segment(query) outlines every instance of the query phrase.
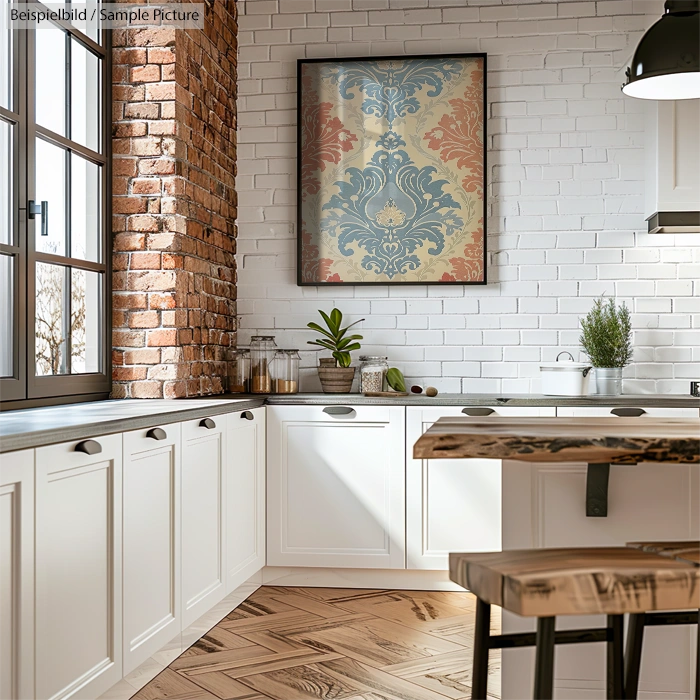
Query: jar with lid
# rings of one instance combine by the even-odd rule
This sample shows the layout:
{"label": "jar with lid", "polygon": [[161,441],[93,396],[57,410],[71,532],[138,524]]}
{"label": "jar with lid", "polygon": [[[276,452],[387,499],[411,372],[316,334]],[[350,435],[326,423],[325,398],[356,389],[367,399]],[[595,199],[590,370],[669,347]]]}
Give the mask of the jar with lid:
{"label": "jar with lid", "polygon": [[274,393],[285,394],[291,394],[298,393],[300,356],[297,349],[278,349],[274,357],[272,371],[272,385]]}
{"label": "jar with lid", "polygon": [[231,393],[248,393],[250,390],[251,360],[250,349],[236,348],[228,350],[227,359],[227,390]]}
{"label": "jar with lid", "polygon": [[251,358],[251,393],[270,393],[272,390],[272,384],[271,365],[275,354],[276,346],[273,336],[253,336],[251,340],[251,346],[250,350]]}
{"label": "jar with lid", "polygon": [[389,368],[387,358],[382,356],[360,356],[360,393],[375,392],[381,392],[386,390],[386,374]]}

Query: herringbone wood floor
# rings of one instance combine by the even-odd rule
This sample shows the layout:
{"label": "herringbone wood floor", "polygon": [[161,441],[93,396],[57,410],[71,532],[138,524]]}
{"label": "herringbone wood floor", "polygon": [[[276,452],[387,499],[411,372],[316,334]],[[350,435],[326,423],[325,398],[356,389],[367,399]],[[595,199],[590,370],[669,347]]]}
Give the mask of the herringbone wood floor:
{"label": "herringbone wood floor", "polygon": [[[134,696],[134,700],[438,700],[468,698],[470,693],[475,598],[468,593],[365,590],[353,589],[262,587],[239,606]],[[500,652],[491,651],[489,696],[500,698]],[[493,631],[499,631],[500,624],[495,611]]]}

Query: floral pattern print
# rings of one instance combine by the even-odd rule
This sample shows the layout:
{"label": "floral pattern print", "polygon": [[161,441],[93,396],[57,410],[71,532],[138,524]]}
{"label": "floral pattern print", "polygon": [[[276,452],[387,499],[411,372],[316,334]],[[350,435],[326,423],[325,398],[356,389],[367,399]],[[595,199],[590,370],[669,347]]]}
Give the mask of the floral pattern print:
{"label": "floral pattern print", "polygon": [[483,57],[461,57],[314,62],[302,64],[300,127],[300,282],[304,284],[365,283],[485,283],[483,162],[484,156]]}

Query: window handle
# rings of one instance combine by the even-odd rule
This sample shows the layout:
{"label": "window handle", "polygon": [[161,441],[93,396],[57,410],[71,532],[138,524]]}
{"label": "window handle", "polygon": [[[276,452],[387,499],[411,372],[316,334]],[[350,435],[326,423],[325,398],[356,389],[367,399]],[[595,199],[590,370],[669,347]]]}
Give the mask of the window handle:
{"label": "window handle", "polygon": [[33,220],[37,214],[41,216],[41,236],[49,236],[48,227],[48,200],[43,200],[39,205],[33,200],[29,200],[28,217]]}

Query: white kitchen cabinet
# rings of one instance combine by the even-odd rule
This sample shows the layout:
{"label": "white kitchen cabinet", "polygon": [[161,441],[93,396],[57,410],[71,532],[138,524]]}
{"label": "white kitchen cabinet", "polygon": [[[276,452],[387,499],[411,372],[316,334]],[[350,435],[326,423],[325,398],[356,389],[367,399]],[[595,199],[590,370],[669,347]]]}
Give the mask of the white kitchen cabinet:
{"label": "white kitchen cabinet", "polygon": [[700,99],[674,101],[650,101],[648,105],[645,140],[646,148],[646,191],[645,216],[648,217],[655,212],[700,211],[700,169],[698,165],[700,158]]}
{"label": "white kitchen cabinet", "polygon": [[404,407],[351,405],[343,406],[297,406],[268,406],[268,498],[267,565],[272,566],[378,568],[404,568],[405,514],[405,412]]}
{"label": "white kitchen cabinet", "polygon": [[[643,463],[638,465],[611,465],[609,480],[608,517],[585,517],[586,463],[531,463],[506,461],[503,470],[504,549],[586,546],[619,546],[633,540],[696,540],[700,531],[700,465]],[[694,666],[693,656],[695,629],[681,626],[649,628],[645,634],[639,697],[651,699],[672,697],[684,700],[692,697]],[[578,698],[603,697],[605,687],[605,644],[558,646],[555,656],[555,697]],[[533,688],[534,650],[504,650],[503,655],[503,700],[527,697]],[[645,407],[640,422],[649,417],[698,418],[698,409]],[[558,416],[609,416],[611,421],[617,420],[611,406],[557,408]],[[562,617],[557,620],[557,629],[597,627],[605,624],[604,617]],[[504,632],[535,630],[533,620],[503,613]]]}
{"label": "white kitchen cabinet", "polygon": [[0,455],[0,698],[8,700],[34,698],[34,449]]}
{"label": "white kitchen cabinet", "polygon": [[227,539],[226,558],[226,594],[232,592],[265,565],[265,462],[266,440],[265,407],[228,414],[226,424],[226,480],[226,535]]}
{"label": "white kitchen cabinet", "polygon": [[180,560],[180,425],[176,423],[154,428],[131,431],[123,434],[123,619],[124,675],[128,674],[167,643],[181,631]]}
{"label": "white kitchen cabinet", "polygon": [[214,415],[208,418],[189,421],[181,423],[182,437],[181,469],[182,473],[181,519],[182,557],[181,569],[182,611],[182,626],[187,627],[226,595],[225,570],[226,540],[225,510],[226,506],[226,467],[225,444],[227,415]]}
{"label": "white kitchen cabinet", "polygon": [[36,609],[36,698],[94,699],[122,678],[122,437],[118,434],[38,448],[36,452]]}
{"label": "white kitchen cabinet", "polygon": [[406,450],[407,458],[406,481],[406,535],[407,569],[447,570],[449,551],[501,551],[501,460],[483,459],[444,459],[422,460],[413,458],[413,446],[422,434],[440,417],[482,415],[484,420],[495,417],[555,416],[555,409],[544,407],[464,407],[408,407],[406,419]]}

